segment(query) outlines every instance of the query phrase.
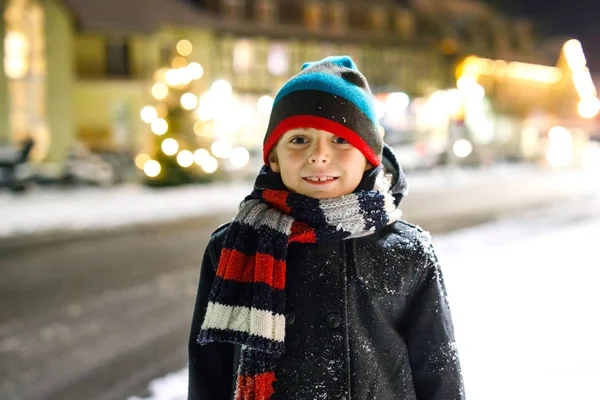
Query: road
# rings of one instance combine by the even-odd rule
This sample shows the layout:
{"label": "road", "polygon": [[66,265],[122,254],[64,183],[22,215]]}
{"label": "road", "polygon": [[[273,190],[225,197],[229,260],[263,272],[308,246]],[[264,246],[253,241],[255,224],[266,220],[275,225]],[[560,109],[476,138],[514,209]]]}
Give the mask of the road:
{"label": "road", "polygon": [[[195,220],[133,230],[121,230],[78,239],[61,240],[0,249],[0,376],[0,399],[21,400],[69,400],[74,399],[103,400],[124,399],[135,393],[142,394],[150,380],[178,369],[186,363],[186,347],[201,258],[210,233],[229,216],[221,215]],[[539,199],[504,204],[502,208],[487,208],[477,212],[470,205],[463,207],[463,213],[454,210],[444,218],[435,213],[418,213],[426,202],[429,208],[441,204],[453,205],[463,194],[452,197],[449,193],[443,197],[424,194],[407,201],[405,208],[412,222],[419,223],[434,233],[477,224],[509,213],[513,214],[539,206]]]}

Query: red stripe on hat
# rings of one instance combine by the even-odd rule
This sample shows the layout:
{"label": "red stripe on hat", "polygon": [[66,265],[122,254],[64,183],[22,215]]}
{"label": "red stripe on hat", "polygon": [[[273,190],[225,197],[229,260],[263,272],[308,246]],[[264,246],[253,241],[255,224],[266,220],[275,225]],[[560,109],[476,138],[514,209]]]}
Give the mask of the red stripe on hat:
{"label": "red stripe on hat", "polygon": [[284,135],[289,130],[301,128],[314,128],[324,130],[344,139],[360,151],[373,166],[377,166],[382,162],[375,153],[357,133],[345,126],[328,119],[320,117],[308,115],[301,115],[288,118],[280,122],[271,133],[265,142],[263,155],[265,165],[269,165],[268,156],[270,152],[282,135]]}
{"label": "red stripe on hat", "polygon": [[219,262],[216,275],[225,280],[232,280],[238,282],[250,283],[259,282],[267,284],[273,288],[278,289],[283,289],[285,285],[285,261],[277,260],[271,255],[259,253],[251,256],[245,254],[237,250],[232,250],[223,248]]}
{"label": "red stripe on hat", "polygon": [[308,224],[296,221],[295,220],[292,224],[290,237],[289,242],[308,243],[316,243],[316,235],[314,229],[309,226]]}
{"label": "red stripe on hat", "polygon": [[274,393],[273,384],[276,380],[274,372],[266,372],[266,373],[255,375],[244,375],[238,376],[237,383],[235,400],[269,400]]}
{"label": "red stripe on hat", "polygon": [[287,204],[287,198],[290,192],[267,189],[263,191],[262,196],[264,200],[278,210],[286,214],[291,214],[291,208]]}

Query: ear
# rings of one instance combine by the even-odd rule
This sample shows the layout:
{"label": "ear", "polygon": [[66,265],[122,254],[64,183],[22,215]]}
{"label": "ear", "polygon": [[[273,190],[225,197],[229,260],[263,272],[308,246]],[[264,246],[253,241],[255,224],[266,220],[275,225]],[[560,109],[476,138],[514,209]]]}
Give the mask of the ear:
{"label": "ear", "polygon": [[273,172],[279,173],[280,171],[280,167],[277,161],[271,160],[269,162],[269,166]]}

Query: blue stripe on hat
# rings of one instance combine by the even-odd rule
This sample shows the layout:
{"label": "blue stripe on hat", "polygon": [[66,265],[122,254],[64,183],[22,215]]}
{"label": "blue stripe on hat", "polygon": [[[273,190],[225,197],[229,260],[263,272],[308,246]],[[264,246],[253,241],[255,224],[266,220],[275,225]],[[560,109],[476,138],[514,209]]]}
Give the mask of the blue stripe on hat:
{"label": "blue stripe on hat", "polygon": [[282,98],[292,92],[303,90],[317,90],[330,93],[344,98],[354,103],[376,126],[379,124],[374,104],[372,97],[361,88],[346,80],[341,77],[331,74],[323,72],[309,72],[297,76],[290,81],[280,90],[274,101],[274,105]]}

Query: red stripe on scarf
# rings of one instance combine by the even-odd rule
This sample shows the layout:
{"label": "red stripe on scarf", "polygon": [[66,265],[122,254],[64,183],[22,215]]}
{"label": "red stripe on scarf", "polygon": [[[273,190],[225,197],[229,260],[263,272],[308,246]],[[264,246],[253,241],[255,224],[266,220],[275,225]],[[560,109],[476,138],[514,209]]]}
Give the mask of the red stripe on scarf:
{"label": "red stripe on scarf", "polygon": [[237,384],[237,394],[235,400],[268,400],[274,394],[273,384],[276,380],[274,372],[268,372],[257,375],[243,375],[238,377]]}
{"label": "red stripe on scarf", "polygon": [[290,237],[289,242],[310,243],[316,243],[316,235],[314,229],[309,226],[308,224],[296,221],[295,220],[292,224]]}
{"label": "red stripe on scarf", "polygon": [[262,195],[263,199],[271,206],[279,211],[289,215],[291,213],[291,209],[286,203],[289,192],[267,189],[265,189]]}
{"label": "red stripe on scarf", "polygon": [[253,256],[249,256],[237,250],[232,250],[223,248],[221,254],[217,271],[217,276],[223,279],[249,283],[260,282],[267,284],[276,289],[283,289],[285,286],[285,261],[276,260],[273,256],[265,254],[259,253]]}

